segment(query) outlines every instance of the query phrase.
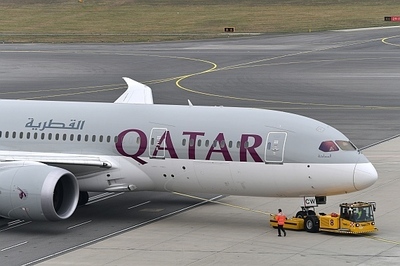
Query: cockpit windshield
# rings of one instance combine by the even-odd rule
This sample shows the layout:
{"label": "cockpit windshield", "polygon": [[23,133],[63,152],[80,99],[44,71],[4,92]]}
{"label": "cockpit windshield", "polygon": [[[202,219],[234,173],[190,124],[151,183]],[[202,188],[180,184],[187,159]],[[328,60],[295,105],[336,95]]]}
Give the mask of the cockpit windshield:
{"label": "cockpit windshield", "polygon": [[335,142],[331,141],[325,141],[320,144],[319,149],[320,150],[324,152],[331,152],[338,151],[339,149],[337,145],[336,146]]}
{"label": "cockpit windshield", "polygon": [[338,140],[334,141],[330,140],[328,141],[324,141],[320,144],[319,149],[320,150],[324,152],[333,152],[341,150],[346,151],[353,151],[357,150],[357,149],[354,144],[349,141]]}
{"label": "cockpit windshield", "polygon": [[340,148],[341,149],[345,151],[355,151],[357,149],[354,144],[349,141],[345,141],[337,140],[335,141],[336,143]]}

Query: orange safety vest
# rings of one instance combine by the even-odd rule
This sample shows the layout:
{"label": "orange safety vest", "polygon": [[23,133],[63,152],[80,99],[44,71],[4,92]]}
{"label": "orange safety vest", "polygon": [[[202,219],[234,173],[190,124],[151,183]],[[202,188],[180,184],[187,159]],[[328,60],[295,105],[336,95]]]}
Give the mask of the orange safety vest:
{"label": "orange safety vest", "polygon": [[286,218],[285,214],[281,212],[282,213],[278,213],[275,218],[277,221],[278,225],[284,225]]}

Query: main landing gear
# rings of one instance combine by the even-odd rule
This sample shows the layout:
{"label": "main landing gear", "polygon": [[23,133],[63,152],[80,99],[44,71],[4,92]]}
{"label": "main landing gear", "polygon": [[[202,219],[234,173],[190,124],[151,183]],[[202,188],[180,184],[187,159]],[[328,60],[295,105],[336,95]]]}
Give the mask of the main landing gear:
{"label": "main landing gear", "polygon": [[307,216],[313,215],[317,215],[316,214],[314,207],[307,207],[301,206],[301,208],[302,210],[297,212],[295,217],[298,218],[303,218],[303,219]]}
{"label": "main landing gear", "polygon": [[304,206],[301,206],[301,211],[296,212],[296,218],[299,218],[304,219],[304,229],[308,232],[314,233],[319,231],[320,227],[320,220],[315,211],[315,207],[318,207],[318,204],[326,204],[326,196],[321,196],[319,197],[304,197]]}

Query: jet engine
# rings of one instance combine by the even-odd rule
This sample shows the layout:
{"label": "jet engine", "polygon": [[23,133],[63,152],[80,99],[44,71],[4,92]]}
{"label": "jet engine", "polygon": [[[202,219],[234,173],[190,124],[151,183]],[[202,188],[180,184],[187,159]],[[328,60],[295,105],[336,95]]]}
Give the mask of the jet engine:
{"label": "jet engine", "polygon": [[75,210],[78,202],[79,190],[77,179],[72,173],[64,169],[47,165],[42,163],[27,161],[15,161],[13,162],[0,162],[0,216],[7,218],[29,220],[42,220],[55,221],[69,218]]}

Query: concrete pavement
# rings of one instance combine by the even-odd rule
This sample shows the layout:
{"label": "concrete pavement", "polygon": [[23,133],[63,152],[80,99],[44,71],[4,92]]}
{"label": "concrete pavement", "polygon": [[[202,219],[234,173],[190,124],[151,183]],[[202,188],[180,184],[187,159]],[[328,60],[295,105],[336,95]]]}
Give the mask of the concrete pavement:
{"label": "concrete pavement", "polygon": [[[319,206],[318,211],[323,212],[338,211],[338,203],[357,201],[377,201],[376,222],[379,232],[366,236],[319,233],[313,234],[300,231],[288,231],[287,237],[277,238],[276,229],[270,228],[268,222],[269,216],[237,208],[216,204],[208,204],[100,242],[96,243],[44,262],[38,265],[192,265],[306,265],[314,264],[335,265],[392,265],[400,262],[400,229],[397,224],[400,219],[399,189],[400,185],[400,139],[396,138],[363,151],[379,172],[379,180],[371,187],[358,193],[329,197],[328,204]],[[301,201],[297,199],[241,197],[229,196],[220,201],[230,204],[268,212],[276,212],[277,208],[282,208],[288,217],[294,215],[298,209]]]}

